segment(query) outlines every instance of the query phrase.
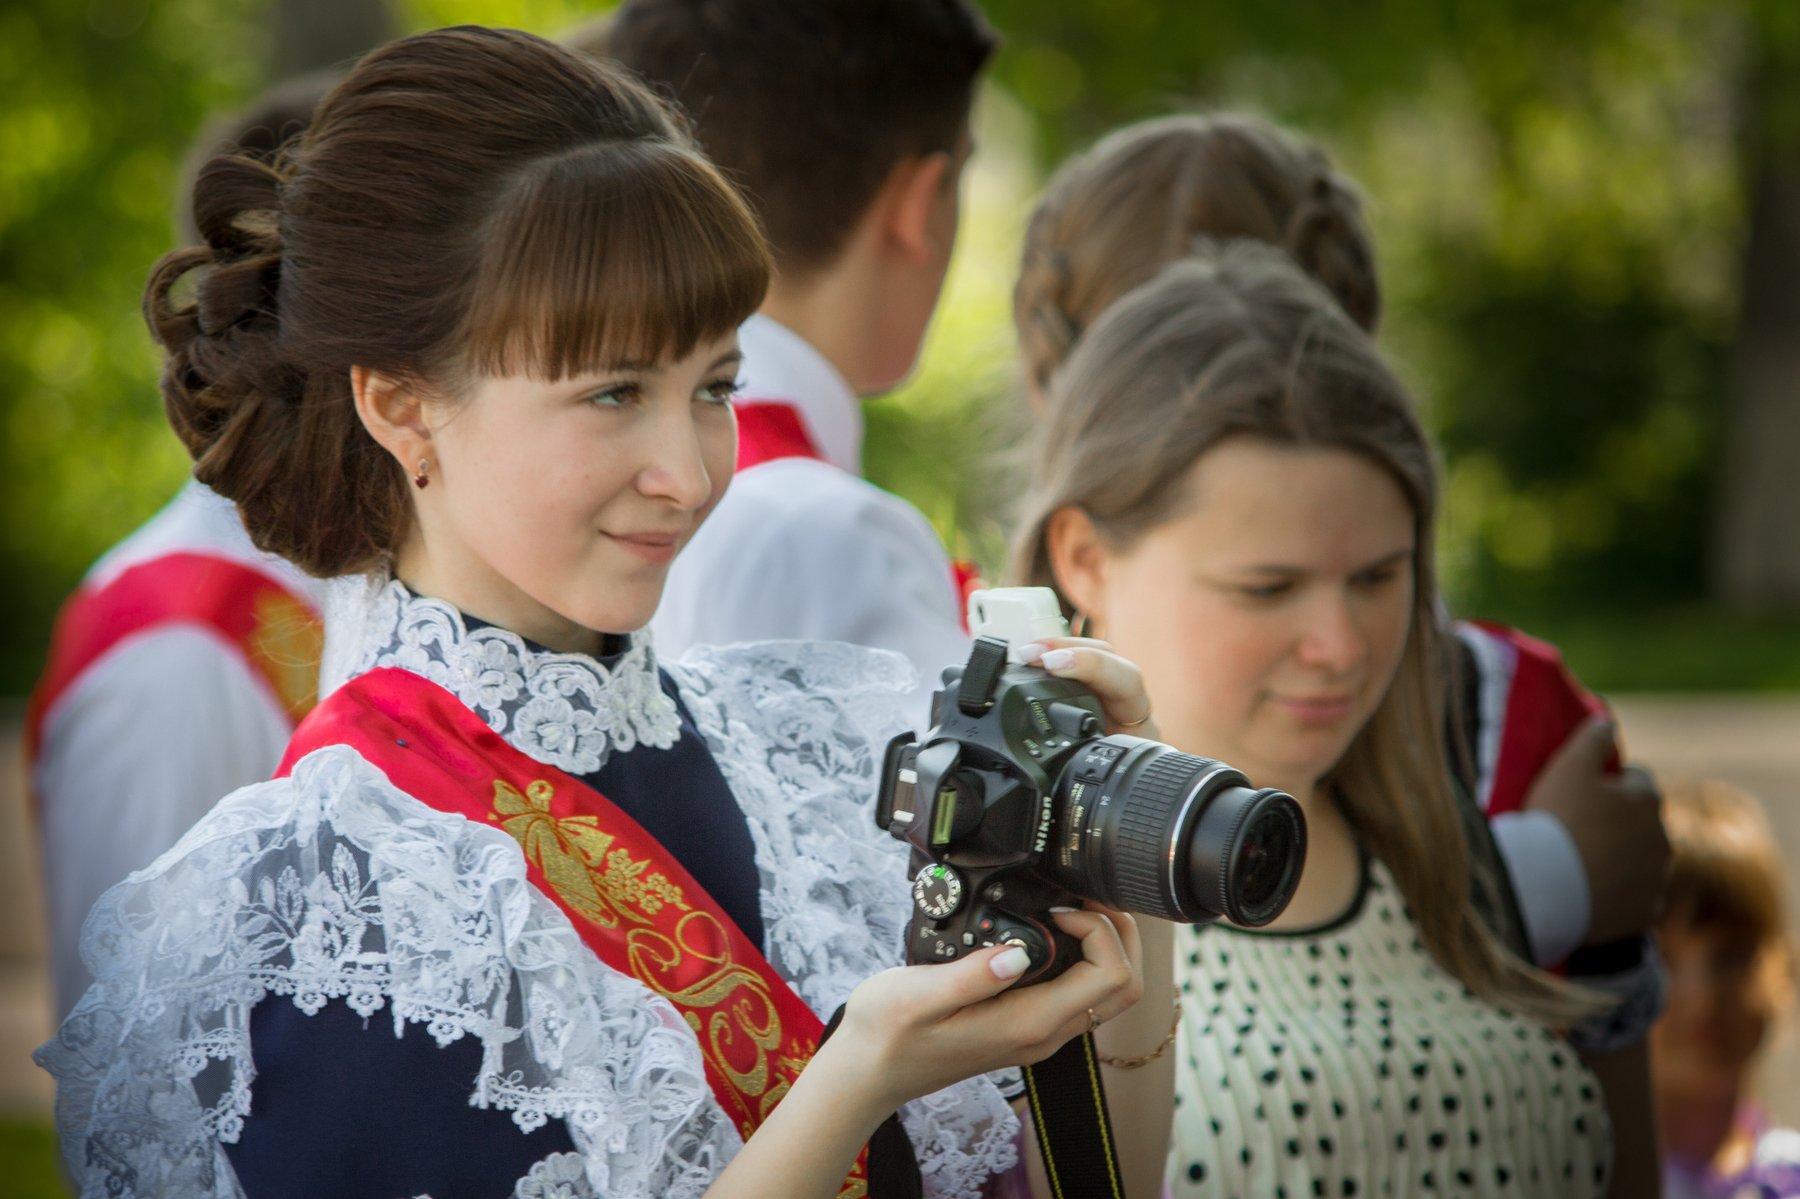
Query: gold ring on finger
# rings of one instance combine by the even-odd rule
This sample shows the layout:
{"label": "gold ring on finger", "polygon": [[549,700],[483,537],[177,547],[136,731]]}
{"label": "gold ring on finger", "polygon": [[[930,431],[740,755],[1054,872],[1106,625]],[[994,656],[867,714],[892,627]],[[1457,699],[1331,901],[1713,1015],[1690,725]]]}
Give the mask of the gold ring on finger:
{"label": "gold ring on finger", "polygon": [[1117,727],[1124,729],[1142,726],[1150,720],[1152,712],[1148,706],[1143,716],[1134,721],[1128,722],[1119,722]]}

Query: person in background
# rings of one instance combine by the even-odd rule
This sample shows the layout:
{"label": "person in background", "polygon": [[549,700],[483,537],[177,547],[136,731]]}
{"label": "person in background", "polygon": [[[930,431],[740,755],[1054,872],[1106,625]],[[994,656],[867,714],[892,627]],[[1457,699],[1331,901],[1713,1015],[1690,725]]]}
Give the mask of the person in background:
{"label": "person in background", "polygon": [[[77,950],[82,923],[101,892],[169,847],[221,794],[269,778],[295,725],[314,703],[321,645],[320,586],[281,558],[256,550],[230,502],[192,480],[156,516],[102,556],[59,613],[45,669],[29,702],[26,731],[30,791],[39,835],[56,1012],[65,1015],[91,981]],[[201,161],[229,151],[266,161],[305,126],[339,73],[325,71],[278,84],[241,112],[212,121],[194,142],[181,191],[180,226],[185,244],[199,242],[187,201]]]}
{"label": "person in background", "polygon": [[1053,376],[1041,409],[1011,565],[1015,581],[1055,587],[1075,625],[1137,657],[1164,740],[1182,750],[1220,759],[1299,800],[1307,818],[1307,862],[1290,907],[1267,929],[1202,926],[1175,932],[1184,1011],[1177,1035],[1178,1106],[1171,1179],[1179,1195],[1515,1194],[1646,1198],[1658,1186],[1643,1048],[1581,1056],[1558,1031],[1612,1003],[1543,973],[1509,952],[1474,902],[1478,871],[1452,785],[1442,733],[1445,705],[1433,554],[1438,491],[1433,452],[1412,401],[1363,332],[1280,250],[1245,240],[1180,258],[1100,313]]}
{"label": "person in background", "polygon": [[[404,38],[365,55],[325,99],[301,143],[273,166],[235,155],[211,160],[194,187],[202,244],[166,254],[146,285],[145,315],[166,356],[165,407],[201,478],[237,504],[256,543],[318,576],[364,576],[355,665],[298,728],[273,779],[227,795],[171,849],[98,900],[81,944],[96,980],[36,1059],[55,1076],[63,1158],[84,1195],[637,1199],[980,1196],[1018,1170],[1018,1121],[986,1073],[1040,1060],[1079,1033],[1120,1054],[1162,1027],[1164,1012],[1137,1019],[1146,955],[1125,912],[1058,911],[1082,958],[1056,979],[1016,990],[1026,951],[996,944],[944,965],[897,966],[911,894],[904,848],[871,828],[874,783],[909,671],[895,655],[840,643],[777,643],[702,650],[665,665],[642,635],[670,566],[723,493],[733,462],[737,327],[763,300],[771,259],[752,212],[660,100],[625,72],[519,31],[461,27]],[[1124,1170],[1156,1178],[1166,1151],[1173,1092],[1128,1078],[1110,1091],[1121,1121],[1156,1130],[1120,1156]],[[1080,645],[1064,672],[1096,691],[1114,728],[1146,719],[1141,673],[1103,647]]]}
{"label": "person in background", "polygon": [[[1112,302],[1206,240],[1249,239],[1279,247],[1332,295],[1346,315],[1373,337],[1381,321],[1382,292],[1372,244],[1354,184],[1337,171],[1319,148],[1260,118],[1228,114],[1167,116],[1123,127],[1059,167],[1030,216],[1015,295],[1015,323],[1027,392],[1038,404],[1081,336]],[[1489,819],[1494,846],[1476,829],[1477,850],[1497,848],[1504,865],[1483,903],[1510,943],[1542,967],[1560,966],[1585,945],[1640,961],[1638,942],[1653,917],[1668,856],[1654,783],[1644,771],[1618,768],[1615,733],[1599,702],[1570,675],[1554,648],[1513,629],[1464,621],[1447,647],[1454,715],[1448,733],[1451,762],[1467,797]],[[1594,963],[1614,989],[1634,997],[1607,1036],[1618,1044],[1641,1036],[1654,1016],[1658,980],[1653,967]]]}
{"label": "person in background", "polygon": [[1666,1199],[1789,1199],[1800,1194],[1800,1131],[1773,1126],[1750,1098],[1756,1065],[1771,1033],[1793,1007],[1797,957],[1783,897],[1789,874],[1760,806],[1752,796],[1722,783],[1708,780],[1669,788],[1666,814],[1674,853],[1665,910],[1656,935],[1670,978],[1667,1007],[1651,1033],[1656,1109],[1665,1156]]}
{"label": "person in background", "polygon": [[975,87],[996,41],[970,0],[783,0],[626,0],[604,34],[611,56],[678,99],[706,152],[744,191],[772,240],[777,272],[762,309],[739,333],[746,361],[739,400],[739,473],[708,526],[674,569],[652,629],[667,653],[691,645],[776,637],[833,639],[898,651],[921,672],[914,705],[920,720],[941,668],[967,656],[961,590],[968,573],[953,566],[935,532],[913,505],[862,480],[862,397],[891,390],[911,372],[945,277],[959,222],[959,182],[971,152],[970,113]]}

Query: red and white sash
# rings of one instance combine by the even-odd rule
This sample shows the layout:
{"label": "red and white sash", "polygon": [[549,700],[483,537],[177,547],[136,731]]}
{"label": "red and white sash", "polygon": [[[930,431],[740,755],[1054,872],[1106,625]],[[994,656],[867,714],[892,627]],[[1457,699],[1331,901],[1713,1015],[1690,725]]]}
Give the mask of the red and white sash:
{"label": "red and white sash", "polygon": [[262,679],[291,721],[300,721],[316,702],[319,662],[323,641],[322,623],[313,608],[272,576],[238,561],[206,552],[175,552],[137,563],[98,587],[84,587],[69,599],[58,616],[48,662],[29,703],[26,727],[27,754],[34,759],[41,749],[45,719],[58,700],[104,656],[127,639],[168,625],[204,628],[237,651],[255,676]]}
{"label": "red and white sash", "polygon": [[[1491,777],[1481,780],[1487,816],[1520,810],[1534,780],[1567,739],[1590,716],[1607,714],[1605,704],[1573,678],[1556,647],[1509,627],[1485,621],[1469,621],[1486,644],[1476,651],[1482,667],[1484,693],[1481,737],[1496,737]],[[1615,771],[1621,768],[1616,747],[1607,768]]]}
{"label": "red and white sash", "polygon": [[[409,671],[384,667],[357,677],[328,696],[298,728],[276,777],[286,776],[301,757],[326,745],[350,745],[384,773],[393,784],[433,809],[499,827],[520,843],[531,883],[566,915],[577,933],[604,964],[634,978],[674,1005],[697,1038],[712,1093],[747,1140],[778,1104],[818,1048],[824,1024],[683,866],[637,822],[593,787],[516,749],[445,689]],[[840,1199],[860,1199],[867,1194],[866,1148],[840,1192]]]}

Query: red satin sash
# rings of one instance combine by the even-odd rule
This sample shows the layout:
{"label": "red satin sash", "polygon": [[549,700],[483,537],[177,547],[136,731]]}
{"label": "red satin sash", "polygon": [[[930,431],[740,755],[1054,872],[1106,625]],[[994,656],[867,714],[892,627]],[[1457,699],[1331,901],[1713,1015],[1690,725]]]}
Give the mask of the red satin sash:
{"label": "red satin sash", "polygon": [[[361,675],[334,692],[298,727],[276,777],[286,776],[301,757],[323,746],[348,744],[385,773],[394,785],[436,810],[499,826],[521,844],[531,883],[563,911],[585,943],[607,966],[638,980],[673,1004],[698,1040],[711,1090],[746,1140],[768,1117],[817,1049],[824,1025],[683,866],[631,817],[592,787],[515,749],[445,689],[409,671],[386,667]],[[867,1194],[865,1149],[840,1193],[840,1199],[860,1199]]]}
{"label": "red satin sash", "polygon": [[771,461],[795,457],[824,461],[824,456],[810,435],[798,410],[793,405],[777,401],[754,399],[735,402],[733,406],[738,421],[738,453],[736,469],[742,471]]}
{"label": "red satin sash", "polygon": [[[736,469],[740,472],[768,462],[795,457],[826,461],[795,405],[775,400],[749,399],[734,403],[738,424],[738,455]],[[985,586],[978,564],[964,558],[951,561],[952,583],[957,599],[959,620],[967,633],[967,600],[972,592]]]}
{"label": "red satin sash", "polygon": [[315,703],[323,635],[320,620],[311,607],[271,576],[240,562],[202,552],[169,553],[131,566],[100,587],[79,589],[58,615],[47,665],[31,698],[27,716],[27,751],[34,758],[41,748],[46,713],[91,666],[126,639],[168,624],[206,628],[237,650],[294,721],[300,720]]}
{"label": "red satin sash", "polygon": [[[1498,753],[1486,811],[1490,817],[1522,808],[1527,793],[1540,772],[1571,735],[1589,716],[1606,714],[1605,704],[1576,681],[1554,646],[1509,627],[1485,621],[1473,621],[1477,627],[1506,646],[1513,663],[1501,724]],[[1607,767],[1615,772],[1621,767],[1616,746]]]}

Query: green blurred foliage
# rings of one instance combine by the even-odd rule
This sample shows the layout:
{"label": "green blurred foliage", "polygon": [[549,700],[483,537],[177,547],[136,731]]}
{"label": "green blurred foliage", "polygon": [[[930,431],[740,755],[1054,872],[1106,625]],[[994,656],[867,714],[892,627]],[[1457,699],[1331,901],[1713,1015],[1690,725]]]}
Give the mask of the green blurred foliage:
{"label": "green blurred foliage", "polygon": [[[7,633],[0,659],[0,695],[25,692],[40,668],[55,610],[97,556],[170,499],[189,469],[188,458],[168,430],[157,389],[159,359],[140,318],[141,289],[153,263],[175,243],[175,211],[188,144],[208,116],[248,102],[269,81],[268,0],[15,0],[0,10],[0,78],[11,82],[0,112],[0,400],[0,567],[9,585],[0,590],[0,625]],[[548,0],[474,4],[423,0],[396,7],[404,29],[475,20],[559,32],[580,22],[594,6]]]}
{"label": "green blurred foliage", "polygon": [[[1367,193],[1389,303],[1381,340],[1424,401],[1448,460],[1443,545],[1447,585],[1461,610],[1620,642],[1622,659],[1671,610],[1682,629],[1737,635],[1700,603],[1744,230],[1745,114],[1764,64],[1800,62],[1800,7],[1789,0],[1387,1],[1376,5],[1168,3],[1156,0],[988,0],[984,7],[1007,38],[979,114],[979,153],[965,192],[965,226],[948,289],[916,379],[868,408],[870,474],[920,504],[959,554],[1002,568],[1013,453],[1028,427],[1010,361],[1009,290],[1025,215],[1048,166],[1121,123],[1178,109],[1250,108],[1315,136]],[[173,493],[186,463],[161,423],[154,354],[136,313],[146,269],[166,246],[182,148],[205,112],[245,101],[263,81],[268,0],[17,0],[0,15],[0,76],[26,85],[0,112],[0,374],[6,379],[0,452],[0,558],[13,584],[0,599],[9,642],[0,659],[0,691],[22,691],[38,666],[53,609],[92,559]],[[475,20],[560,34],[604,7],[556,0],[407,0],[394,6],[402,29]],[[1753,639],[1768,650],[1745,662],[1739,685],[1792,683],[1800,631],[1778,625]],[[1800,113],[1761,113],[1758,135],[1800,148]],[[1667,687],[1713,673],[1674,666],[1646,682]]]}
{"label": "green blurred foliage", "polygon": [[15,1199],[68,1199],[70,1193],[62,1181],[55,1132],[48,1119],[10,1113],[0,1117],[0,1162],[5,1163],[6,1174],[5,1193]]}
{"label": "green blurred foliage", "polygon": [[0,661],[0,690],[16,693],[35,671],[50,613],[92,558],[174,491],[186,467],[167,429],[155,388],[156,360],[138,314],[139,293],[150,265],[169,244],[176,179],[187,138],[208,111],[235,101],[259,81],[256,11],[205,0],[18,0],[0,11],[0,78],[17,81],[0,111],[0,371],[4,436],[0,441],[0,557],[8,584],[0,593],[0,623],[8,630],[9,650]]}
{"label": "green blurred foliage", "polygon": [[[1448,457],[1444,552],[1447,586],[1461,608],[1529,622],[1560,610],[1640,610],[1701,599],[1709,503],[1724,403],[1723,353],[1733,328],[1742,184],[1734,126],[1747,50],[1781,9],[1688,0],[1606,0],[1578,5],[1391,2],[1350,11],[1323,3],[1259,6],[1103,0],[1058,5],[992,0],[985,7],[1008,39],[994,76],[1030,112],[1038,173],[1117,125],[1173,110],[1251,109],[1314,136],[1366,191],[1389,303],[1382,339],[1422,398]],[[907,426],[932,420],[906,416],[912,392],[883,409],[883,435],[908,444]],[[962,337],[953,283],[943,342]],[[939,385],[932,362],[912,391],[924,399]],[[978,403],[1017,409],[1018,400],[997,388]],[[999,258],[1016,254],[1016,227]]]}

